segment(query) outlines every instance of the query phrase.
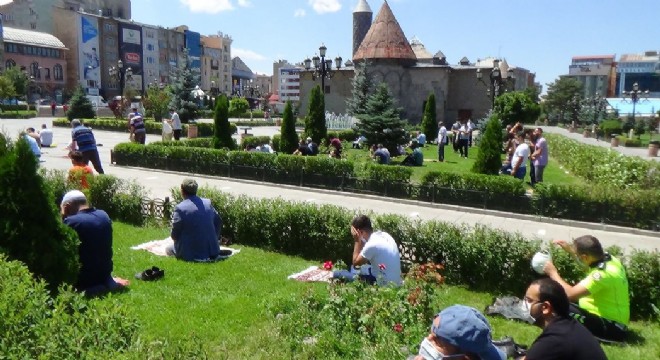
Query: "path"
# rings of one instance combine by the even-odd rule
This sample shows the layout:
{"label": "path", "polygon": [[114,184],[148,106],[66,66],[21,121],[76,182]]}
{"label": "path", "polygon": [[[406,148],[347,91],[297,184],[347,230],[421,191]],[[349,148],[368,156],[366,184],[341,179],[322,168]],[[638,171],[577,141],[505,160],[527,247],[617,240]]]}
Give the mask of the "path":
{"label": "path", "polygon": [[[261,198],[274,198],[279,197],[294,201],[303,201],[308,203],[337,205],[352,209],[370,210],[377,213],[392,213],[423,220],[437,220],[470,225],[484,225],[508,231],[519,232],[529,238],[538,238],[546,241],[556,238],[568,239],[586,234],[591,234],[599,238],[605,246],[617,245],[628,251],[633,248],[647,250],[660,249],[660,233],[643,232],[636,234],[623,229],[624,233],[586,228],[585,225],[593,228],[594,224],[584,224],[570,221],[563,224],[550,223],[531,219],[522,219],[514,214],[487,212],[469,208],[451,207],[443,208],[426,203],[408,203],[386,198],[374,197],[361,197],[354,194],[260,183],[195,175],[201,185],[207,185],[234,195],[245,195]],[[182,180],[192,175],[145,169],[128,168],[109,165],[110,150],[115,144],[128,140],[128,134],[104,131],[94,131],[97,141],[104,145],[99,147],[101,157],[106,173],[127,179],[135,179],[148,190],[147,196],[162,198],[169,195],[171,188],[178,187]],[[54,140],[59,143],[57,148],[44,149],[42,166],[46,168],[66,170],[71,166],[63,147],[70,137],[70,129],[54,128]],[[51,124],[49,119],[11,120],[2,119],[0,123],[0,127],[13,136],[27,126],[40,127],[41,123]],[[147,142],[156,141],[161,137],[154,135],[147,135]],[[252,130],[267,133],[269,128],[260,129],[256,127]]]}

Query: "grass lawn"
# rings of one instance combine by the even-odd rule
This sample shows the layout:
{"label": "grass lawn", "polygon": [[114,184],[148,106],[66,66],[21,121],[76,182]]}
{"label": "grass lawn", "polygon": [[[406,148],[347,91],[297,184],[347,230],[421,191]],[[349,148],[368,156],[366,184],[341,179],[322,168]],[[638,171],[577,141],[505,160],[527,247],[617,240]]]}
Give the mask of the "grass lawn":
{"label": "grass lawn", "polygon": [[[437,145],[432,144],[424,147],[423,152],[425,161],[423,167],[413,167],[413,174],[411,178],[412,182],[420,182],[425,174],[432,171],[442,171],[460,173],[469,173],[477,157],[479,149],[476,145],[468,149],[468,159],[461,158],[459,153],[454,153],[453,149],[451,145],[445,147],[445,162],[437,162]],[[544,181],[553,184],[572,184],[580,182],[581,179],[561,169],[556,161],[551,158],[544,174]],[[366,149],[351,149],[351,143],[344,143],[346,157],[357,162],[371,161],[368,150]],[[398,164],[405,158],[403,156],[392,158],[392,164]],[[526,180],[529,181],[529,171]]]}
{"label": "grass lawn", "polygon": [[[111,296],[117,298],[137,316],[141,324],[140,334],[144,339],[174,342],[196,338],[208,347],[210,359],[280,359],[299,358],[286,347],[285,334],[279,334],[273,307],[280,301],[296,302],[305,291],[326,292],[325,284],[296,282],[285,279],[287,275],[302,270],[313,262],[238,245],[233,246],[241,249],[241,253],[223,262],[211,264],[195,264],[180,262],[171,258],[159,257],[145,251],[130,250],[130,246],[168,236],[168,230],[159,228],[139,228],[115,222],[114,227],[114,275],[131,279],[130,291]],[[659,323],[637,322],[631,325],[632,330],[643,340],[628,346],[604,346],[609,359],[654,359],[660,357],[660,327]],[[466,304],[483,310],[492,300],[494,294],[469,291],[463,287],[444,286],[437,289],[437,309],[457,303]],[[529,344],[539,335],[541,329],[500,318],[489,318],[494,328],[494,337],[512,336],[518,343]],[[166,270],[164,279],[154,282],[144,282],[134,279],[132,275],[154,265]]]}

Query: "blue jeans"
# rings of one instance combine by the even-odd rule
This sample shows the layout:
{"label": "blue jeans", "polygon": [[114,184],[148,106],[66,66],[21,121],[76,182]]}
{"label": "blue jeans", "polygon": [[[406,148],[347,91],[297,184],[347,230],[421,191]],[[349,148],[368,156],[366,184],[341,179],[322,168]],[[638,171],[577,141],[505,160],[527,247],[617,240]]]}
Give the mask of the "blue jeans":
{"label": "blue jeans", "polygon": [[333,272],[333,279],[338,279],[343,280],[347,282],[351,282],[357,279],[364,281],[372,285],[376,283],[376,277],[370,274],[369,275],[355,274],[350,271],[346,270],[338,270]]}
{"label": "blue jeans", "polygon": [[526,173],[526,167],[522,166],[524,167],[519,167],[516,172],[515,177],[521,180],[524,180]]}

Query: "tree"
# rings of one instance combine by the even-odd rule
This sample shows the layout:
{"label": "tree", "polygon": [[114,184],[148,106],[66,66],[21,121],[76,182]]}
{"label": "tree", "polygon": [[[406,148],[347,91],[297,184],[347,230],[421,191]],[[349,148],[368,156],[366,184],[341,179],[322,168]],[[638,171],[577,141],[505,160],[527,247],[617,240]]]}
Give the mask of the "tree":
{"label": "tree", "polygon": [[147,115],[152,115],[156,121],[160,122],[167,113],[171,99],[169,91],[167,88],[161,88],[157,86],[153,86],[148,88],[143,102]]}
{"label": "tree", "polygon": [[346,100],[347,110],[348,114],[355,116],[366,113],[366,104],[373,87],[373,80],[368,71],[368,65],[367,60],[358,64],[355,69],[355,74],[352,80],[352,97]]}
{"label": "tree", "polygon": [[9,79],[12,83],[14,87],[16,93],[17,94],[13,96],[21,95],[20,96],[26,95],[27,90],[29,82],[29,79],[26,74],[22,72],[16,67],[12,67],[6,69],[2,74]]}
{"label": "tree", "polygon": [[229,119],[229,106],[227,97],[223,94],[216,99],[216,105],[214,113],[214,124],[213,143],[213,147],[217,149],[224,148],[228,148],[232,150],[236,148],[236,144],[231,133]]}
{"label": "tree", "polygon": [[73,96],[70,100],[70,105],[67,113],[67,117],[70,121],[74,119],[88,119],[95,118],[96,115],[92,104],[85,94],[81,86],[78,86],[74,92]]}
{"label": "tree", "polygon": [[45,279],[50,289],[55,291],[61,283],[73,284],[76,280],[79,266],[78,257],[78,238],[75,232],[63,223],[52,191],[38,173],[38,163],[27,142],[22,136],[16,144],[12,144],[4,135],[0,134],[0,197],[0,215],[0,252],[6,254],[10,259],[23,261],[36,276]]}
{"label": "tree", "polygon": [[244,114],[249,110],[250,106],[248,100],[243,97],[233,97],[229,103],[229,112],[230,116],[235,117],[239,117]]}
{"label": "tree", "polygon": [[386,84],[381,83],[367,101],[364,114],[358,116],[359,120],[357,125],[358,131],[366,137],[368,145],[378,144],[382,144],[387,147],[391,154],[398,154],[397,147],[407,142],[405,127],[407,122],[400,118],[401,108],[396,107],[393,99]]}
{"label": "tree", "polygon": [[5,75],[1,75],[0,78],[0,98],[5,99],[11,98],[15,96],[16,96],[16,91],[13,83],[12,80]]}
{"label": "tree", "polygon": [[471,170],[476,173],[495,175],[499,174],[502,164],[501,158],[502,150],[502,124],[496,115],[492,115],[487,124],[484,133],[481,137],[479,146],[479,150],[477,158]]}
{"label": "tree", "polygon": [[428,96],[421,125],[423,133],[426,135],[427,141],[431,142],[432,141],[437,138],[438,130],[438,126],[436,112],[436,106],[435,95],[432,93]]}
{"label": "tree", "polygon": [[532,100],[526,92],[518,91],[513,92],[508,92],[501,95],[496,98],[493,111],[498,117],[504,125],[514,124],[518,122],[529,124],[533,124],[538,118],[540,114],[540,106]]}
{"label": "tree", "polygon": [[172,97],[170,107],[176,109],[182,122],[187,122],[199,118],[199,111],[198,104],[192,93],[199,81],[200,76],[197,72],[191,68],[188,52],[184,50],[183,61],[180,62],[178,67],[171,73],[172,82],[169,90]]}
{"label": "tree", "polygon": [[583,86],[579,80],[569,77],[561,77],[551,84],[547,84],[548,90],[545,99],[545,107],[550,116],[560,122],[565,122],[566,119],[565,114],[566,109],[572,109],[574,108],[573,104],[576,98],[580,98],[583,91]]}
{"label": "tree", "polygon": [[286,103],[282,120],[281,129],[280,131],[281,137],[279,148],[279,151],[285,154],[291,154],[297,149],[299,140],[296,132],[295,125],[295,119],[293,115],[293,111],[291,102],[289,99]]}
{"label": "tree", "polygon": [[308,113],[305,119],[305,136],[312,138],[314,142],[319,143],[327,137],[327,129],[325,115],[325,108],[324,97],[322,93],[321,87],[317,85],[312,90],[310,96],[310,100]]}

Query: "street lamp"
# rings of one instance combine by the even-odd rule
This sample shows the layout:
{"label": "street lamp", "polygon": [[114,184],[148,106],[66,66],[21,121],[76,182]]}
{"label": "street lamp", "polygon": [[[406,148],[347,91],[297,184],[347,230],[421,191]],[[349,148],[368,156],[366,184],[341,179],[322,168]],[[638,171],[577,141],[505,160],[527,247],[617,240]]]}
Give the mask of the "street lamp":
{"label": "street lamp", "polygon": [[127,80],[132,80],[132,67],[125,67],[122,61],[118,59],[117,66],[109,67],[109,73],[110,77],[115,79],[119,81],[120,93],[120,99],[123,100],[125,84]]}
{"label": "street lamp", "polygon": [[477,80],[487,86],[488,86],[487,95],[489,95],[491,100],[491,108],[494,108],[494,101],[498,96],[507,91],[507,87],[509,84],[513,85],[515,81],[515,77],[513,71],[513,69],[509,68],[506,74],[503,74],[499,66],[499,61],[496,60],[489,76],[489,84],[486,83],[483,78],[483,74],[480,67],[476,71]]}
{"label": "street lamp", "polygon": [[[332,70],[332,59],[326,59],[326,53],[327,49],[323,43],[319,49],[319,53],[320,57],[316,55],[311,59],[308,58],[304,60],[304,65],[306,70],[312,72],[312,79],[315,80],[319,77],[321,80],[322,94],[325,94],[325,78],[330,79],[335,74]],[[342,65],[342,58],[339,56],[335,58],[335,62],[336,70],[340,69]],[[313,68],[311,67],[313,62]]]}
{"label": "street lamp", "polygon": [[633,106],[632,121],[634,125],[635,122],[635,115],[636,105],[640,100],[644,100],[648,99],[649,93],[648,89],[645,91],[639,90],[639,86],[637,82],[634,82],[632,90],[627,92],[625,91],[622,92],[622,97],[626,102],[626,98],[630,98],[630,102],[632,102]]}

